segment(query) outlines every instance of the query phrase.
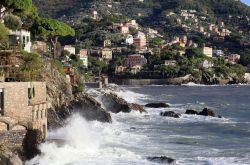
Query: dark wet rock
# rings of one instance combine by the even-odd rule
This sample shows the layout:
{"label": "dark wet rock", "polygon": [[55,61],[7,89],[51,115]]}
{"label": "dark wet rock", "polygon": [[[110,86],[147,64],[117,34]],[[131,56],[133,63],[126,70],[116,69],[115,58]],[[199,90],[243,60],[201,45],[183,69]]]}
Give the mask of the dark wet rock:
{"label": "dark wet rock", "polygon": [[198,112],[194,110],[186,110],[185,114],[196,115],[198,115]]}
{"label": "dark wet rock", "polygon": [[102,97],[102,102],[106,110],[111,112],[114,113],[121,113],[119,112],[130,113],[132,111],[137,111],[141,113],[146,112],[142,106],[138,104],[133,103],[129,103],[125,100],[117,95],[113,93],[105,93]]}
{"label": "dark wet rock", "polygon": [[145,107],[152,108],[169,108],[170,106],[168,104],[164,103],[148,103],[150,104],[146,104]]}
{"label": "dark wet rock", "polygon": [[221,114],[220,116],[219,114],[218,118],[222,118]]}
{"label": "dark wet rock", "polygon": [[129,128],[132,130],[133,130],[137,129],[134,127]]}
{"label": "dark wet rock", "polygon": [[206,108],[204,108],[202,112],[199,113],[199,115],[206,116],[210,116],[215,117],[215,114],[213,110]]}
{"label": "dark wet rock", "polygon": [[163,116],[176,118],[180,118],[181,115],[176,113],[172,111],[167,111],[165,112],[161,112],[160,115]]}
{"label": "dark wet rock", "polygon": [[25,153],[26,158],[31,159],[35,157],[36,155],[41,154],[41,151],[39,149],[39,145],[44,142],[44,138],[42,132],[39,130],[27,130],[26,136],[25,137],[23,143],[24,155]]}
{"label": "dark wet rock", "polygon": [[160,156],[162,157],[147,157],[147,160],[155,163],[168,164],[175,164],[176,162],[176,160],[175,159],[164,156]]}

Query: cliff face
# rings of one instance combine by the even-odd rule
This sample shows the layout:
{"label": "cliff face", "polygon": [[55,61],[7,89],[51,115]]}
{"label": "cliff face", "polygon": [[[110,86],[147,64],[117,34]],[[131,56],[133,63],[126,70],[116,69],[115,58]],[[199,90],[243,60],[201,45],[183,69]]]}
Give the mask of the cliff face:
{"label": "cliff face", "polygon": [[47,86],[47,90],[48,98],[52,104],[52,108],[48,112],[48,125],[50,128],[62,126],[66,118],[67,118],[74,113],[79,113],[88,120],[97,120],[103,122],[111,122],[111,118],[110,114],[103,109],[99,103],[90,96],[84,93],[80,93],[75,95],[73,94],[71,85],[61,73],[49,63],[46,63],[45,67],[45,78]]}

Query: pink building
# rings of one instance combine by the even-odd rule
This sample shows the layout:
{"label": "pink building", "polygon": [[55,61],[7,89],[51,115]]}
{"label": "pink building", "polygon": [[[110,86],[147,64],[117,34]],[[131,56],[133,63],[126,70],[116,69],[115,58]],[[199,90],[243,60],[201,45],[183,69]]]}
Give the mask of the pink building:
{"label": "pink building", "polygon": [[135,55],[129,55],[125,62],[125,66],[127,67],[131,67],[129,68],[136,66],[142,66],[146,64],[147,64],[147,60],[143,55],[137,54],[133,54]]}

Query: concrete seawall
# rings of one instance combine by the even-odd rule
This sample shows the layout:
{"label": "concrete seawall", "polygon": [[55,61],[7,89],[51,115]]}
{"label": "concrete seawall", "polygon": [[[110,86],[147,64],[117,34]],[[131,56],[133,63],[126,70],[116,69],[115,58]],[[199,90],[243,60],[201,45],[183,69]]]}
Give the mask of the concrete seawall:
{"label": "concrete seawall", "polygon": [[179,85],[185,82],[186,81],[180,78],[174,78],[172,79],[114,79],[110,81],[113,83],[115,83],[119,85],[171,85],[169,84],[174,85]]}

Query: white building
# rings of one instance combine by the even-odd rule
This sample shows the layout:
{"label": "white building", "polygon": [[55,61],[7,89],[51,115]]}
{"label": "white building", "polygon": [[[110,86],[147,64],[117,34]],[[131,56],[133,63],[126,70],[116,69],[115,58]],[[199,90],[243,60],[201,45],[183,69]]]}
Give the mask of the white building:
{"label": "white building", "polygon": [[134,39],[132,35],[128,35],[125,41],[126,45],[132,45],[134,43]]}
{"label": "white building", "polygon": [[221,50],[213,50],[213,56],[218,57],[224,56],[224,52]]}
{"label": "white building", "polygon": [[88,68],[88,51],[85,49],[81,49],[79,54],[80,58],[81,62],[82,60],[83,67]]}
{"label": "white building", "polygon": [[19,45],[20,43],[22,50],[26,51],[30,53],[31,51],[32,45],[31,41],[31,37],[29,36],[31,36],[30,31],[28,31],[21,29],[23,30],[15,30],[17,31],[10,30],[9,33],[10,42],[14,42],[12,41],[16,42],[17,41]]}
{"label": "white building", "polygon": [[214,65],[211,61],[205,60],[201,63],[201,67],[208,69],[208,68],[212,68]]}
{"label": "white building", "polygon": [[75,47],[74,47],[70,45],[65,45],[64,48],[64,50],[68,51],[69,53],[75,55],[76,54],[75,51],[76,53]]}
{"label": "white building", "polygon": [[209,47],[204,47],[203,50],[203,54],[209,57],[212,57],[213,53],[213,49]]}

